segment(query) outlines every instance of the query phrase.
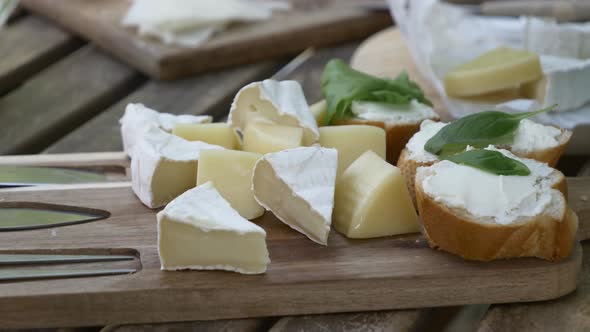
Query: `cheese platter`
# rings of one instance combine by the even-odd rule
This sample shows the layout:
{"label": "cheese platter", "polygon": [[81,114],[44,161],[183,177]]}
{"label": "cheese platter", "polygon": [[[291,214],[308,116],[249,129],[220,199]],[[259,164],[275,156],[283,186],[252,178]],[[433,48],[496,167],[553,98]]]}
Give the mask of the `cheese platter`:
{"label": "cheese platter", "polygon": [[[118,181],[27,187],[0,190],[0,254],[12,261],[37,255],[136,257],[119,261],[97,261],[88,269],[69,265],[70,273],[60,267],[49,273],[41,265],[39,273],[10,265],[0,286],[0,313],[9,327],[74,326],[272,316],[506,302],[539,301],[560,297],[576,289],[582,257],[579,241],[589,238],[589,178],[567,178],[553,167],[570,141],[572,132],[532,121],[536,115],[555,111],[557,105],[516,114],[492,110],[466,116],[447,123],[440,122],[437,101],[414,80],[414,73],[401,72],[389,79],[360,72],[337,58],[326,63],[321,79],[323,99],[310,106],[298,82],[270,79],[245,85],[235,96],[226,122],[212,123],[210,117],[161,113],[142,104],[128,104],[120,122],[124,153],[82,156],[87,160],[76,162],[76,156],[38,157],[7,157],[4,164],[46,167],[97,167],[115,164],[126,172]],[[30,227],[30,216],[56,213],[85,214],[93,218]],[[520,52],[508,52],[510,57],[521,57]],[[35,312],[35,322],[24,318]],[[44,258],[33,257],[34,265]]]}

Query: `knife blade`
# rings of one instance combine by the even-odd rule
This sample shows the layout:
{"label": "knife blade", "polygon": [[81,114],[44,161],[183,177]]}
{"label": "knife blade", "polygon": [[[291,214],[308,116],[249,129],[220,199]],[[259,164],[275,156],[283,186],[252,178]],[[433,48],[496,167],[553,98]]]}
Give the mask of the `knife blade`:
{"label": "knife blade", "polygon": [[82,183],[107,182],[107,177],[103,174],[95,172],[73,169],[53,167],[19,166],[7,165],[0,165],[0,187],[16,187],[55,184],[69,184]]}
{"label": "knife blade", "polygon": [[133,260],[137,257],[129,255],[68,255],[46,254],[0,254],[0,266],[20,265],[41,264],[55,264],[78,263],[101,262],[124,261]]}
{"label": "knife blade", "polygon": [[136,273],[137,269],[100,269],[78,270],[52,269],[21,269],[17,270],[8,270],[4,271],[0,270],[0,282],[13,281],[20,281],[44,279],[67,278],[82,277],[115,275]]}
{"label": "knife blade", "polygon": [[[109,212],[75,207],[60,206],[48,204],[34,203],[35,207],[27,206],[28,203],[6,203],[0,206],[0,232],[7,231],[17,231],[37,229],[72,225],[100,220],[109,217]],[[13,206],[20,204],[24,207]]]}

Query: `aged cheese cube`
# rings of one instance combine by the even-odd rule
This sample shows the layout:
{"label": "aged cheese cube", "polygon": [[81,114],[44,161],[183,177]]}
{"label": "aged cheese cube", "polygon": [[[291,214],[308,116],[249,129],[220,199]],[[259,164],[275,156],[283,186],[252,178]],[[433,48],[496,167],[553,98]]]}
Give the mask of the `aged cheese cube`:
{"label": "aged cheese cube", "polygon": [[518,87],[522,84],[536,80],[542,77],[543,74],[540,61],[537,55],[527,51],[501,47],[486,53],[473,60],[458,67],[452,70],[445,76],[444,81],[445,89],[448,95],[454,97],[467,97],[481,95],[489,93]]}
{"label": "aged cheese cube", "polygon": [[244,132],[243,150],[246,151],[264,154],[293,148],[301,146],[303,142],[303,129],[299,127],[295,127],[285,126],[268,123],[256,122],[258,123],[252,123],[247,126]]}
{"label": "aged cheese cube", "polygon": [[158,250],[162,270],[180,270],[185,269],[214,270],[226,270],[249,274],[264,273],[270,261],[266,243],[266,234],[263,229],[240,216],[217,191],[211,181],[185,192],[167,205],[157,216],[158,224]]}
{"label": "aged cheese cube", "polygon": [[337,182],[335,197],[335,203],[333,219],[336,230],[350,238],[373,238],[408,233],[419,232],[420,228],[417,215],[403,178],[399,169],[383,160],[380,156],[371,151],[367,151],[347,168]]}
{"label": "aged cheese cube", "polygon": [[225,123],[210,123],[206,124],[176,124],[173,129],[172,133],[189,141],[200,141],[225,147],[225,148],[234,150],[239,149],[241,144],[238,135],[230,126]]}
{"label": "aged cheese cube", "polygon": [[253,219],[261,216],[264,212],[264,208],[258,204],[254,197],[252,190],[252,179],[253,169],[257,161],[261,156],[260,154],[242,151],[222,150],[209,150],[205,151],[201,151],[197,176],[197,186],[211,181],[220,193],[241,216],[247,219]]}
{"label": "aged cheese cube", "polygon": [[324,126],[325,118],[327,114],[327,103],[325,99],[323,99],[311,105],[310,106],[310,110],[314,116],[316,120],[318,127]]}
{"label": "aged cheese cube", "polygon": [[319,128],[320,134],[320,145],[325,147],[336,148],[338,151],[338,176],[340,176],[349,165],[367,150],[371,150],[384,159],[386,155],[386,134],[384,129],[378,127],[366,125],[345,125],[343,126],[332,126]]}

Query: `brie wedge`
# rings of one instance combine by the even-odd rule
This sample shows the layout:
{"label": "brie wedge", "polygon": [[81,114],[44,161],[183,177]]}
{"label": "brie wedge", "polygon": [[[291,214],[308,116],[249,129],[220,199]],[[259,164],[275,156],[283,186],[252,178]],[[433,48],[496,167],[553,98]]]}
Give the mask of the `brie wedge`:
{"label": "brie wedge", "polygon": [[541,55],[552,55],[566,58],[585,59],[590,58],[590,24],[584,23],[568,23],[560,24],[553,20],[542,19],[533,17],[527,17],[524,34],[524,46],[531,51]]}
{"label": "brie wedge", "polygon": [[254,166],[261,155],[256,153],[228,150],[203,150],[200,156],[197,174],[197,186],[211,181],[220,193],[243,218],[250,219],[254,219],[261,216],[264,212],[264,208],[257,203],[252,192],[252,177]]}
{"label": "brie wedge", "polygon": [[256,199],[262,206],[274,213],[277,218],[292,228],[302,233],[319,244],[326,245],[330,230],[332,210],[334,203],[334,195],[338,155],[337,150],[315,146],[310,147],[301,147],[264,155],[257,163],[254,169],[253,182],[252,188]]}
{"label": "brie wedge", "polygon": [[152,109],[146,107],[142,104],[135,104],[131,103],[127,105],[123,118],[120,119],[123,147],[128,156],[133,157],[133,150],[138,140],[152,127],[158,127],[167,132],[171,132],[174,126],[181,123],[192,124],[210,123],[213,120],[211,116],[175,115],[167,113],[160,113]]}
{"label": "brie wedge", "polygon": [[217,191],[210,181],[197,187],[187,191],[168,204],[157,216],[158,238],[158,250],[162,270],[178,270],[187,269],[210,270],[225,270],[248,274],[257,274],[265,272],[270,261],[266,243],[266,232],[260,227],[241,217]]}
{"label": "brie wedge", "polygon": [[244,133],[248,124],[255,122],[264,122],[287,126],[298,127],[303,128],[303,145],[308,146],[316,142],[319,138],[318,126],[314,117],[310,110],[300,84],[295,81],[285,81],[263,80],[265,81],[251,83],[242,88],[237,94],[232,103],[228,119],[228,123],[233,127]]}
{"label": "brie wedge", "polygon": [[131,163],[132,188],[135,193],[142,203],[151,208],[157,208],[165,205],[179,195],[196,185],[197,163],[202,149],[224,149],[222,147],[201,142],[190,142],[166,132],[153,126],[137,144],[135,156]]}

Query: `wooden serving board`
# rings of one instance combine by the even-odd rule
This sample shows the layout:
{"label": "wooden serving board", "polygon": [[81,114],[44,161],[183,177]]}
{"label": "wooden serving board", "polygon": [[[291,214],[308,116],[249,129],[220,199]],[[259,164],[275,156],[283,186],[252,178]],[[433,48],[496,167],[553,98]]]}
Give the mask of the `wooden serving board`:
{"label": "wooden serving board", "polygon": [[[411,78],[417,82],[423,89],[428,98],[433,102],[435,110],[440,114],[442,121],[450,121],[452,118],[447,110],[441,97],[429,81],[421,73],[419,69],[414,62],[403,36],[399,29],[391,27],[375,34],[363,42],[354,53],[351,59],[351,66],[357,69],[381,77],[394,77],[404,70],[406,70]],[[577,126],[566,150],[566,154],[581,155],[587,155],[590,150],[590,126]],[[499,100],[485,100],[488,102],[502,102]]]}
{"label": "wooden serving board", "polygon": [[[286,226],[269,213],[254,221],[267,231],[267,241],[272,262],[264,275],[244,275],[220,271],[160,271],[156,244],[156,212],[141,205],[126,182],[90,186],[77,185],[48,188],[16,189],[0,192],[0,202],[37,202],[73,205],[110,211],[111,217],[98,221],[67,227],[18,232],[0,233],[0,252],[58,250],[68,252],[137,252],[142,269],[133,275],[7,283],[0,283],[0,315],[3,327],[10,328],[102,325],[116,323],[158,322],[363,311],[486,303],[537,301],[559,297],[575,289],[582,256],[578,243],[569,259],[555,263],[534,259],[503,260],[488,263],[470,262],[450,254],[430,249],[420,235],[411,235],[365,240],[348,240],[333,230],[327,247],[318,245]],[[590,178],[569,178],[572,207],[579,213],[582,226],[590,222],[590,208],[587,195],[590,191]]]}
{"label": "wooden serving board", "polygon": [[50,18],[66,28],[88,39],[143,72],[153,77],[163,79],[173,79],[208,70],[296,53],[312,46],[323,46],[350,40],[358,39],[391,25],[391,19],[388,13],[376,13],[365,10],[359,7],[365,1],[345,0],[291,0],[292,9],[286,12],[277,12],[269,21],[238,25],[217,35],[208,42],[196,48],[186,48],[162,44],[156,40],[141,38],[131,29],[123,28],[120,23],[132,1],[126,0],[24,0],[23,5],[31,11]]}

